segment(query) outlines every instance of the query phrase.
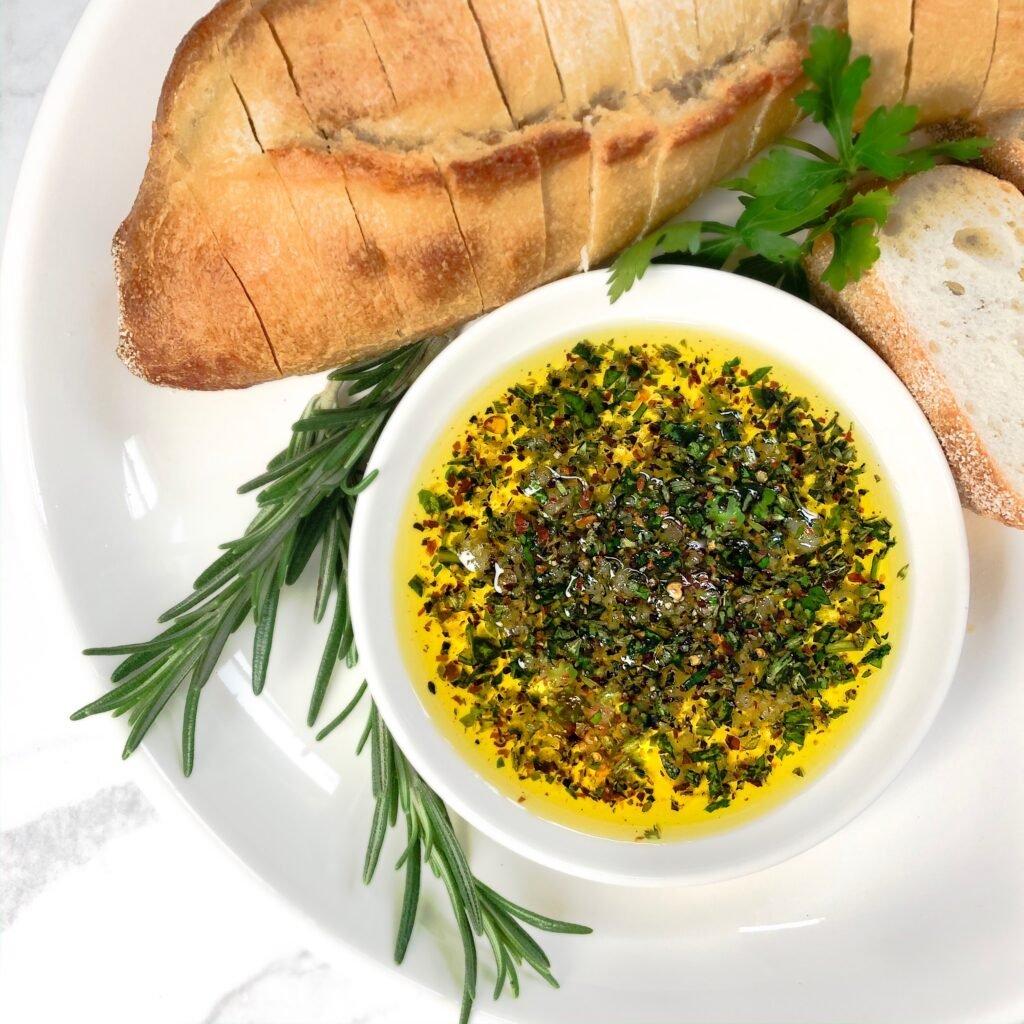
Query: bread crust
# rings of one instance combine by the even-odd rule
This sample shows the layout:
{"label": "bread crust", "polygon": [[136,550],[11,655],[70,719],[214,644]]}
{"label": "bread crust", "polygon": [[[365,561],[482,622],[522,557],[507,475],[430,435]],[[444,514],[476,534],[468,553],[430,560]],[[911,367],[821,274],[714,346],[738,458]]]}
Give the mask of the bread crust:
{"label": "bread crust", "polygon": [[539,0],[551,50],[563,89],[567,112],[574,118],[593,106],[616,103],[620,97],[635,91],[635,77],[626,37],[615,0]]}
{"label": "bread crust", "polygon": [[856,110],[856,119],[859,126],[877,106],[890,106],[901,101],[904,94],[911,43],[913,0],[849,0],[848,11],[849,32],[852,40],[852,51],[855,56],[870,55],[872,62],[871,75],[866,82]]}
{"label": "bread crust", "polygon": [[826,237],[816,245],[808,265],[814,301],[849,327],[871,346],[899,376],[928,418],[948,460],[964,504],[978,513],[998,520],[1011,527],[1024,528],[1024,496],[1016,492],[972,426],[969,417],[929,357],[926,341],[913,330],[876,274],[869,272],[837,293],[819,279],[832,257],[832,241]]}
{"label": "bread crust", "polygon": [[530,126],[523,131],[523,137],[534,149],[540,162],[542,191],[546,230],[545,259],[542,280],[549,281],[577,270],[587,263],[586,247],[589,235],[591,141],[590,132],[577,122],[565,118]]}
{"label": "bread crust", "polygon": [[632,61],[640,88],[648,92],[677,83],[700,67],[700,51],[695,0],[663,0],[657,4],[646,0],[617,0],[629,44]]}
{"label": "bread crust", "polygon": [[341,161],[349,196],[369,247],[382,255],[404,335],[411,338],[446,329],[482,312],[483,302],[443,178],[432,157],[423,151],[387,151],[346,134],[332,148]]}
{"label": "bread crust", "polygon": [[485,47],[513,120],[519,125],[551,115],[564,114],[564,97],[537,0],[470,0],[470,5],[479,26]]}
{"label": "bread crust", "polygon": [[473,133],[511,129],[513,125],[489,61],[477,25],[466,0],[359,0],[361,12],[397,104],[395,117],[381,124],[381,129],[408,144],[419,145],[444,132]]}
{"label": "bread crust", "polygon": [[1024,107],[1024,0],[999,0],[998,16],[992,60],[977,111],[982,116],[1005,110]]}
{"label": "bread crust", "polygon": [[919,106],[922,121],[932,121],[968,113],[975,108],[981,96],[992,59],[998,12],[998,0],[972,0],[971,4],[956,0],[914,0],[911,46],[905,98],[907,103]]}
{"label": "bread crust", "polygon": [[[114,235],[113,258],[119,297],[119,333],[118,356],[133,373],[153,383],[198,390],[242,387],[281,375],[258,315],[236,274],[223,255],[186,183],[168,173],[172,166],[165,151],[154,152],[149,171],[131,211]],[[218,316],[210,318],[209,309],[218,309]]]}
{"label": "bread crust", "polygon": [[333,0],[325,13],[323,0],[269,0],[261,7],[261,15],[267,20],[287,60],[299,94],[315,126],[326,134],[338,132],[361,119],[380,119],[393,117],[396,112],[396,101],[356,0]]}
{"label": "bread crust", "polygon": [[441,170],[476,277],[484,309],[491,309],[536,286],[542,279],[545,262],[545,221],[540,162],[533,146],[513,135],[506,140],[488,144],[462,136],[434,143],[433,152]]}

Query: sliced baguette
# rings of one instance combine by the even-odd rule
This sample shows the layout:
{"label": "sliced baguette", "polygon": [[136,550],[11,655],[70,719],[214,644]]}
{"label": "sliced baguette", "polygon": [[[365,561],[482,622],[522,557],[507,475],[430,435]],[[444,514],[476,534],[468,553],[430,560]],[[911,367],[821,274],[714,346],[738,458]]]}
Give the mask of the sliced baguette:
{"label": "sliced baguette", "polygon": [[922,121],[932,121],[968,113],[975,108],[981,96],[992,60],[998,12],[998,0],[914,0],[911,45],[905,98],[907,103],[918,105]]}
{"label": "sliced baguette", "polygon": [[[618,248],[677,211],[793,123],[806,23],[843,20],[847,4],[830,0],[642,0],[223,0],[185,38],[168,73],[155,120],[152,167],[133,217],[151,224],[160,202],[181,204],[164,219],[178,231],[195,222],[197,257],[190,307],[208,310],[176,346],[159,332],[173,322],[154,294],[163,279],[175,294],[186,289],[189,267],[159,267],[132,222],[119,233],[116,267],[121,275],[123,351],[137,371],[168,382],[167,355],[177,351],[184,368],[176,379],[197,381],[208,336],[210,379],[194,386],[239,386],[277,375],[323,369],[450,327],[545,280],[605,261]],[[265,336],[263,360],[245,354],[229,368],[220,349],[240,291]],[[236,277],[237,290],[203,268],[219,265]],[[159,251],[189,250],[184,239]]]}
{"label": "sliced baguette", "polygon": [[563,88],[567,111],[573,118],[592,106],[614,103],[621,97],[635,90],[635,80],[628,43],[615,0],[539,0],[550,46]]}
{"label": "sliced baguette", "polygon": [[479,26],[484,44],[513,120],[519,125],[562,110],[564,97],[537,0],[469,0]]}
{"label": "sliced baguette", "polygon": [[865,54],[872,58],[871,75],[865,83],[856,112],[857,124],[862,124],[874,109],[880,106],[891,106],[901,101],[904,94],[911,44],[913,0],[849,0],[848,11],[849,32],[852,40],[852,52],[855,57]]}
{"label": "sliced baguette", "polygon": [[396,101],[356,0],[332,0],[328,18],[323,16],[323,0],[269,0],[260,10],[269,23],[286,57],[298,91],[316,127],[324,134],[337,132],[360,120],[386,120],[396,115]]}
{"label": "sliced baguette", "polygon": [[1000,111],[1024,106],[1024,0],[999,0],[998,18],[992,60],[978,107],[978,114],[984,116]]}
{"label": "sliced baguette", "polygon": [[[472,133],[513,128],[512,121],[486,53],[480,33],[467,0],[360,0],[360,10],[396,101],[396,116],[381,121],[376,130],[408,145],[419,145],[442,132]],[[329,17],[329,5],[319,4],[320,16]]]}
{"label": "sliced baguette", "polygon": [[432,151],[442,172],[479,287],[484,309],[491,309],[532,288],[541,282],[545,263],[545,221],[540,162],[534,148],[515,134],[490,145],[461,135],[434,143]]}
{"label": "sliced baguette", "polygon": [[648,0],[617,0],[629,44],[632,62],[640,89],[651,91],[678,83],[700,66],[700,57],[695,0],[664,0],[655,4]]}
{"label": "sliced baguette", "polygon": [[983,118],[977,122],[976,129],[980,134],[993,140],[993,145],[984,151],[979,162],[986,170],[1010,182],[1024,193],[1024,110],[1014,110],[997,115]]}
{"label": "sliced baguette", "polygon": [[1013,187],[979,170],[943,165],[905,181],[897,189],[898,202],[880,239],[881,256],[870,272],[837,294],[819,280],[832,252],[827,239],[816,248],[810,266],[816,299],[834,312],[874,347],[903,380],[929,419],[945,451],[965,503],[975,511],[1024,529],[1024,301],[1024,196]]}
{"label": "sliced baguette", "polygon": [[331,149],[339,156],[349,196],[368,245],[383,258],[404,336],[418,337],[429,331],[443,330],[481,313],[483,302],[443,178],[430,154],[422,151],[387,151],[344,133]]}

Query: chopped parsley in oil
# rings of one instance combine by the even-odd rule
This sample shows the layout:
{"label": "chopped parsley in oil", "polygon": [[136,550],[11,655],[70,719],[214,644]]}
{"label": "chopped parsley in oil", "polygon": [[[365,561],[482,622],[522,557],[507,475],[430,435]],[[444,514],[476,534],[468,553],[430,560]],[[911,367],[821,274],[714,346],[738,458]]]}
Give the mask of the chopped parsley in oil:
{"label": "chopped parsley in oil", "polygon": [[573,798],[647,810],[697,800],[711,813],[729,807],[743,787],[762,787],[780,764],[847,711],[861,684],[880,669],[893,648],[878,626],[886,606],[884,559],[894,542],[891,522],[865,504],[865,473],[848,426],[780,386],[768,365],[745,370],[737,358],[723,362],[670,346],[579,343],[565,358],[511,387],[465,425],[433,487],[419,491],[418,572],[410,581],[423,627],[441,638],[429,691],[448,693],[469,736],[488,739],[501,770],[557,788]]}

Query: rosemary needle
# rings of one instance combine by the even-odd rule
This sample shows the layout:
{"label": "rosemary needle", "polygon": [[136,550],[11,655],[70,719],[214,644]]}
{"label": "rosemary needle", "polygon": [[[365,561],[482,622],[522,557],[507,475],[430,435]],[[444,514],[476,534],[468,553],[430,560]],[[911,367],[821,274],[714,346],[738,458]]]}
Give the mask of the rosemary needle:
{"label": "rosemary needle", "polygon": [[[310,726],[316,723],[338,662],[354,665],[357,659],[346,579],[350,530],[356,498],[374,479],[364,468],[389,415],[438,346],[428,340],[329,376],[346,394],[345,404],[316,397],[293,426],[289,445],[268,463],[266,471],[239,488],[240,493],[256,492],[257,512],[242,536],[221,546],[223,553],[196,578],[191,594],[159,617],[168,627],[147,642],[89,649],[84,654],[122,657],[111,674],[112,690],[71,715],[77,720],[102,712],[128,716],[131,726],[122,756],[129,757],[179,688],[186,692],[182,729],[182,767],[187,776],[194,768],[198,711],[202,691],[217,666],[230,636],[251,619],[254,624],[251,686],[258,695],[266,684],[282,589],[297,582],[319,549],[314,622],[330,616],[323,653],[313,686],[307,719]],[[421,866],[425,863],[445,887],[463,948],[464,976],[460,1023],[468,1021],[476,995],[478,938],[486,937],[497,971],[494,999],[506,988],[519,995],[518,969],[524,963],[552,985],[556,985],[547,956],[522,925],[553,932],[584,934],[590,929],[548,918],[506,900],[473,875],[444,804],[407,762],[372,703],[357,753],[370,743],[375,804],[363,874],[366,883],[374,876],[388,831],[404,818],[407,844],[396,866],[405,870],[404,893],[394,952],[396,963],[403,961],[414,931],[421,892]],[[367,691],[364,681],[346,707],[316,737],[322,740],[353,712]]]}

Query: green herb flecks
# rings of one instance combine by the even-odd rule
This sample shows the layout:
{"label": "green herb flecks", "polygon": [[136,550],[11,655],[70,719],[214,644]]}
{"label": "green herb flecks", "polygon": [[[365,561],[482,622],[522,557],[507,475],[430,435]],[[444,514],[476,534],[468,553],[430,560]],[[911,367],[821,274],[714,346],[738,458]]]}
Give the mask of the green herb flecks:
{"label": "green herb flecks", "polygon": [[[781,386],[764,366],[747,373],[736,358],[716,369],[707,355],[687,355],[673,346],[584,343],[479,408],[453,443],[453,456],[431,479],[431,512],[413,523],[418,578],[428,580],[413,607],[424,627],[434,695],[443,693],[469,736],[522,782],[544,781],[561,795],[644,811],[703,800],[709,813],[729,807],[743,785],[765,783],[777,761],[803,746],[808,732],[824,730],[845,708],[843,691],[882,663],[891,646],[877,626],[885,608],[884,558],[894,543],[891,524],[865,504],[864,468],[847,427]],[[485,428],[499,405],[510,427],[499,435]]]}

